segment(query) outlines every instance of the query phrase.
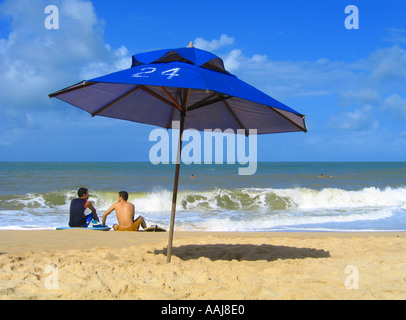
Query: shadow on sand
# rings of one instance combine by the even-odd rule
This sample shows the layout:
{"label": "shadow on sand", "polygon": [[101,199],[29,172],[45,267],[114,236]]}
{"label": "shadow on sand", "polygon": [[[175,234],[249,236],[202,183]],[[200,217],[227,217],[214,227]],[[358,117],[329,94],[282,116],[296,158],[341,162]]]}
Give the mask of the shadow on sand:
{"label": "shadow on sand", "polygon": [[[247,244],[209,244],[205,245],[185,245],[172,248],[172,256],[176,256],[182,260],[190,260],[197,259],[201,257],[205,257],[213,261],[219,260],[232,261],[230,260],[247,261],[255,261],[259,260],[274,261],[280,259],[294,259],[317,258],[326,258],[330,257],[329,252],[321,249],[307,248],[302,248],[283,246],[278,246],[266,244],[259,245]],[[161,250],[156,250],[152,253],[166,255],[167,250],[166,248]]]}

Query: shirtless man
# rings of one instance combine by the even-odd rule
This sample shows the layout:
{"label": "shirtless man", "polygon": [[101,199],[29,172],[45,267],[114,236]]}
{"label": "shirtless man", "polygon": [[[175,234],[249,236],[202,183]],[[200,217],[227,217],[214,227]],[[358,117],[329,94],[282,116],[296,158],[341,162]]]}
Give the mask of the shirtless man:
{"label": "shirtless man", "polygon": [[141,216],[134,220],[135,209],[133,203],[127,202],[128,198],[128,193],[125,191],[120,191],[118,195],[118,202],[114,203],[102,216],[102,224],[105,225],[106,219],[111,212],[115,210],[116,212],[117,219],[119,223],[118,225],[116,224],[113,225],[113,229],[116,231],[139,231],[140,224],[144,230],[146,227],[145,219]]}

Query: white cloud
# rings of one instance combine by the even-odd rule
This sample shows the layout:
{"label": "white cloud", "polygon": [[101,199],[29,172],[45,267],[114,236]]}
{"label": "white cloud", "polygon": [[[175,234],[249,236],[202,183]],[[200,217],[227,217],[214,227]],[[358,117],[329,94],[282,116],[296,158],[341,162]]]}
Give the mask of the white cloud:
{"label": "white cloud", "polygon": [[[110,49],[103,39],[104,22],[97,17],[93,5],[90,1],[74,0],[58,0],[51,2],[58,7],[59,17],[59,29],[46,29],[43,23],[48,15],[43,11],[50,2],[45,0],[6,0],[0,6],[0,13],[7,16],[11,19],[11,31],[7,38],[0,39],[0,91],[2,98],[0,107],[40,108],[50,104],[47,94],[89,77],[84,76],[99,76],[105,71],[113,72],[120,68],[127,62],[126,68],[130,66],[130,58],[125,47],[121,47],[115,51]],[[105,67],[98,70],[102,73],[97,73],[96,69],[101,66]]]}
{"label": "white cloud", "polygon": [[347,112],[337,115],[332,115],[327,125],[335,129],[339,129],[349,131],[367,131],[373,129],[379,128],[379,122],[375,119],[374,112],[374,108],[369,105],[366,105],[351,112]]}
{"label": "white cloud", "polygon": [[350,101],[363,105],[367,104],[376,105],[384,100],[380,96],[400,92],[406,92],[406,51],[397,45],[392,47],[378,50],[367,57],[354,62],[332,61],[326,58],[322,58],[315,61],[279,61],[271,60],[266,54],[257,53],[250,57],[245,55],[241,49],[233,48],[227,53],[220,55],[224,61],[226,68],[242,79],[272,95],[281,98],[294,97],[333,95],[338,94],[343,103]]}
{"label": "white cloud", "polygon": [[389,32],[389,37],[382,40],[389,42],[399,43],[406,42],[406,30],[398,28],[389,28],[385,30]]}
{"label": "white cloud", "polygon": [[[277,61],[270,59],[265,53],[256,53],[250,57],[245,55],[243,50],[234,47],[225,53],[219,54],[223,59],[226,69],[238,76],[238,77],[281,101],[297,97],[331,97],[338,102],[328,108],[331,115],[324,124],[329,129],[335,129],[352,132],[365,132],[380,128],[384,123],[383,119],[394,118],[398,121],[406,121],[406,99],[400,97],[406,95],[406,51],[397,44],[391,47],[377,50],[365,58],[350,62],[338,61],[332,61],[326,58],[321,58],[315,61]],[[199,38],[204,45],[206,50],[220,48],[219,40],[206,40]],[[231,38],[224,34],[225,38]]]}
{"label": "white cloud", "polygon": [[252,58],[244,56],[241,50],[235,49],[225,56],[225,62],[229,62],[237,76],[282,101],[288,98],[297,97],[337,96],[339,103],[347,108],[352,107],[351,111],[330,108],[330,113],[336,112],[328,122],[329,128],[352,131],[362,131],[375,129],[381,125],[381,119],[390,117],[399,121],[406,121],[406,99],[402,98],[406,93],[406,51],[395,44],[393,47],[377,50],[368,57],[352,62],[331,61],[327,59],[320,59],[314,62],[310,61],[272,61],[263,54],[259,60],[256,54]]}
{"label": "white cloud", "polygon": [[[60,21],[60,30],[49,30],[44,27],[44,8],[50,3],[45,0],[6,0],[0,6],[0,12],[11,18],[11,31],[7,38],[0,39],[0,95],[2,99],[0,107],[42,107],[50,103],[47,94],[83,79],[87,79],[130,67],[131,56],[125,46],[113,50],[103,39],[104,21],[98,18],[91,2],[83,0],[57,0],[52,2],[59,7]],[[240,48],[230,47],[228,52],[223,48],[235,44],[235,39],[223,33],[218,39],[207,40],[200,37],[195,39],[194,45],[199,48],[210,51],[220,50],[227,70],[235,74],[240,78],[279,100],[283,101],[288,98],[307,97],[338,96],[340,103],[353,110],[336,111],[328,123],[329,126],[343,130],[368,130],[379,125],[376,111],[383,107],[387,113],[401,120],[406,120],[405,112],[403,108],[405,99],[401,98],[406,92],[406,51],[398,45],[388,48],[378,50],[369,56],[354,62],[332,61],[326,58],[321,58],[315,61],[275,61],[262,51],[247,57]]]}
{"label": "white cloud", "polygon": [[267,59],[267,55],[263,55],[255,54],[251,59],[253,62],[258,63],[262,63],[266,61]]}
{"label": "white cloud", "polygon": [[[128,69],[131,65],[131,55],[126,47],[122,46],[115,51],[111,53],[113,58],[107,61],[101,61],[91,62],[82,67],[80,71],[80,79],[91,79],[96,77],[114,72],[120,70]],[[107,50],[111,51],[110,46],[106,45]]]}
{"label": "white cloud", "polygon": [[10,146],[13,144],[9,141],[0,141],[0,145],[3,146],[7,146],[5,147]]}
{"label": "white cloud", "polygon": [[[278,99],[283,99],[287,97],[316,96],[322,96],[332,94],[337,82],[348,84],[346,89],[349,89],[350,83],[354,82],[357,76],[353,71],[351,66],[343,62],[332,62],[327,59],[320,59],[314,62],[310,61],[274,61],[269,59],[267,54],[261,53],[255,53],[250,57],[245,55],[241,49],[235,48],[231,48],[229,52],[222,51],[219,55],[223,60],[227,70],[235,74],[240,78],[245,81],[264,91]],[[214,51],[226,45],[230,45],[234,43],[234,38],[224,34],[219,39],[209,40],[201,38],[195,39],[195,46],[208,51]]]}
{"label": "white cloud", "polygon": [[380,95],[377,91],[370,88],[362,88],[357,90],[353,89],[348,90],[340,92],[340,96],[342,104],[346,105],[350,105],[354,104],[361,105],[367,104],[371,105],[376,106],[382,103],[382,99]]}
{"label": "white cloud", "polygon": [[368,61],[372,70],[371,71],[371,78],[379,83],[390,81],[392,82],[393,80],[397,82],[400,79],[406,79],[406,51],[401,48],[397,45],[396,45],[391,48],[387,49],[382,49],[378,50],[373,54],[369,57]]}
{"label": "white cloud", "polygon": [[393,94],[389,96],[384,100],[384,110],[390,113],[395,121],[406,121],[406,99],[402,98],[397,94]]}
{"label": "white cloud", "polygon": [[222,34],[219,39],[214,39],[210,41],[208,41],[204,39],[199,37],[194,40],[194,46],[197,48],[204,50],[210,51],[214,51],[224,46],[230,45],[234,43],[234,38],[228,36],[224,34]]}
{"label": "white cloud", "polygon": [[350,88],[349,83],[354,82],[357,75],[356,76],[344,62],[331,62],[327,59],[315,61],[276,61],[270,60],[266,54],[255,54],[251,57],[245,56],[241,49],[233,49],[227,54],[221,55],[227,69],[235,74],[241,79],[260,89],[278,99],[285,99],[288,97],[321,96],[328,95],[336,92],[336,83],[347,84],[344,86]]}
{"label": "white cloud", "polygon": [[244,63],[244,57],[242,57],[242,51],[238,49],[234,49],[223,59],[226,70],[231,71],[229,72],[234,72],[238,70],[240,68],[241,62]]}

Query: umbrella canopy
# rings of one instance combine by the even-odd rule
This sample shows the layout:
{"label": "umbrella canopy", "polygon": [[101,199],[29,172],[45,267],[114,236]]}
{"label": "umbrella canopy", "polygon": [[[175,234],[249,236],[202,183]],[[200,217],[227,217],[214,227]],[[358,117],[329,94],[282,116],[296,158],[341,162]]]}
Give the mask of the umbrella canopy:
{"label": "umbrella canopy", "polygon": [[208,129],[247,129],[257,129],[257,134],[283,132],[306,131],[304,116],[239,79],[226,71],[220,58],[209,52],[195,48],[181,48],[155,51],[134,55],[131,68],[79,83],[50,95],[76,106],[92,114],[150,124],[170,129],[173,120],[180,120],[181,111],[186,111],[185,129],[191,128],[199,130]]}
{"label": "umbrella canopy", "polygon": [[239,79],[225,69],[222,59],[212,53],[192,47],[160,50],[133,55],[131,68],[78,83],[49,95],[64,101],[88,112],[93,116],[104,116],[160,126],[169,129],[174,121],[180,121],[180,130],[173,196],[170,232],[167,257],[169,262],[171,256],[179,170],[182,133],[184,129],[195,129],[201,131],[205,129],[233,129],[235,133],[239,129],[245,129],[246,134],[252,129],[256,129],[258,134],[302,131],[306,132],[305,117],[301,114]]}

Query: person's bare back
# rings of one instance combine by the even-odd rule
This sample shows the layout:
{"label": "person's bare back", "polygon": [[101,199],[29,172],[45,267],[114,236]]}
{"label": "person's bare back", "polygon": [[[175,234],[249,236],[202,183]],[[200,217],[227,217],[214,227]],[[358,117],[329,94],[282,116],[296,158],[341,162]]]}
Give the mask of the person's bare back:
{"label": "person's bare back", "polygon": [[131,227],[133,225],[134,221],[135,208],[133,204],[124,200],[117,202],[114,204],[114,208],[116,212],[117,219],[120,227],[125,228]]}
{"label": "person's bare back", "polygon": [[114,230],[123,231],[138,231],[140,226],[145,229],[147,227],[144,219],[141,215],[136,219],[134,219],[135,212],[135,208],[133,204],[129,202],[127,202],[128,198],[128,193],[125,191],[120,191],[118,197],[118,202],[114,203],[103,215],[102,220],[102,224],[106,227],[106,218],[111,212],[115,210],[117,218],[119,224],[114,224],[113,227]]}

